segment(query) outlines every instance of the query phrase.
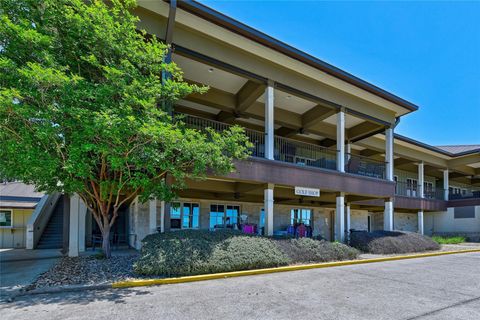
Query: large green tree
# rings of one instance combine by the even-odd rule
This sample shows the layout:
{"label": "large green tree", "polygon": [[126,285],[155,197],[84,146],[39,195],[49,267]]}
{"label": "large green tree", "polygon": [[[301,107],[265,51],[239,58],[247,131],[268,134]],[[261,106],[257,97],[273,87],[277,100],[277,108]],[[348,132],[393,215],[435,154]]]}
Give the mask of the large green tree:
{"label": "large green tree", "polygon": [[[18,179],[34,185],[41,191],[51,192],[77,193],[92,213],[103,235],[103,249],[106,256],[110,256],[109,235],[121,205],[127,205],[138,196],[143,201],[156,197],[167,201],[175,197],[175,192],[184,187],[186,179],[202,179],[209,172],[223,174],[234,170],[233,160],[246,158],[249,144],[241,128],[235,127],[220,133],[208,129],[199,131],[189,128],[166,112],[165,107],[191,93],[201,93],[208,89],[186,83],[182,78],[182,71],[173,63],[163,61],[168,49],[166,45],[136,28],[138,18],[131,13],[136,4],[128,0],[99,1],[71,0],[0,0],[0,149],[0,173],[7,178]],[[170,75],[162,80],[162,73]]]}

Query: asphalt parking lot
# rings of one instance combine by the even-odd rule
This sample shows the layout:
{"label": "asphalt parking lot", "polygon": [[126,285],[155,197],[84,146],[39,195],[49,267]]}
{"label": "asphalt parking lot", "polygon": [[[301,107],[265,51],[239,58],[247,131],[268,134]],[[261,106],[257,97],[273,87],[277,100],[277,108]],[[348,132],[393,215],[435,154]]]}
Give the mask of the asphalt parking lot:
{"label": "asphalt parking lot", "polygon": [[416,259],[291,272],[161,286],[101,291],[87,291],[19,297],[13,303],[4,303],[0,306],[3,319],[148,319],[463,319],[480,319],[480,252]]}

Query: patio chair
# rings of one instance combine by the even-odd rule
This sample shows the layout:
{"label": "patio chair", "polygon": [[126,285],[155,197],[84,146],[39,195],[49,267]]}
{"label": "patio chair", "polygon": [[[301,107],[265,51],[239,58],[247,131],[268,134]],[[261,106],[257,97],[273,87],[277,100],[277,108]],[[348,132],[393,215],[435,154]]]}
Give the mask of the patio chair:
{"label": "patio chair", "polygon": [[296,229],[296,236],[299,238],[307,237],[307,229],[305,225],[304,224],[300,224]]}

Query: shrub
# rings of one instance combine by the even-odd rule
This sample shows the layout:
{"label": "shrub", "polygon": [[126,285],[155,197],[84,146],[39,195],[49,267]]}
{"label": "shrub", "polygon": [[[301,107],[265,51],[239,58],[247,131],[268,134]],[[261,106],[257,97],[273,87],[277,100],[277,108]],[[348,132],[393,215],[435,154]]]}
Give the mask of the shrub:
{"label": "shrub", "polygon": [[177,276],[203,274],[282,266],[287,265],[290,261],[286,255],[282,253],[271,239],[255,236],[251,236],[232,230],[222,230],[211,232],[204,230],[183,230],[181,231],[150,235],[144,239],[140,258],[134,266],[135,272],[146,275],[154,275]]}
{"label": "shrub", "polygon": [[376,254],[389,254],[417,252],[432,250],[437,250],[440,248],[438,244],[429,237],[416,233],[393,231],[375,231],[373,232],[359,231],[357,232],[352,232],[350,236],[350,245],[364,252]]}
{"label": "shrub", "polygon": [[299,238],[301,239],[277,240],[276,242],[278,246],[290,259],[292,263],[324,262],[331,261],[348,260],[358,258],[358,251],[355,249],[340,243],[333,243],[322,240],[320,241],[308,238]]}
{"label": "shrub", "polygon": [[457,244],[462,243],[466,241],[466,238],[461,236],[432,236],[432,240],[438,243],[439,244]]}

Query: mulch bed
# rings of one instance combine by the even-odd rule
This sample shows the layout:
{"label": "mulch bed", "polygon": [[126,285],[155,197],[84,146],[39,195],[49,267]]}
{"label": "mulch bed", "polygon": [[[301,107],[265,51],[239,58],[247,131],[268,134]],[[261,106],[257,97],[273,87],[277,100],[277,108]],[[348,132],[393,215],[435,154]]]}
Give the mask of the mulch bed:
{"label": "mulch bed", "polygon": [[138,259],[139,254],[133,254],[113,256],[109,259],[100,258],[93,256],[71,257],[64,257],[48,271],[38,277],[26,290],[31,290],[43,287],[49,287],[69,285],[82,285],[99,284],[125,280],[140,277],[133,272],[133,263]]}

